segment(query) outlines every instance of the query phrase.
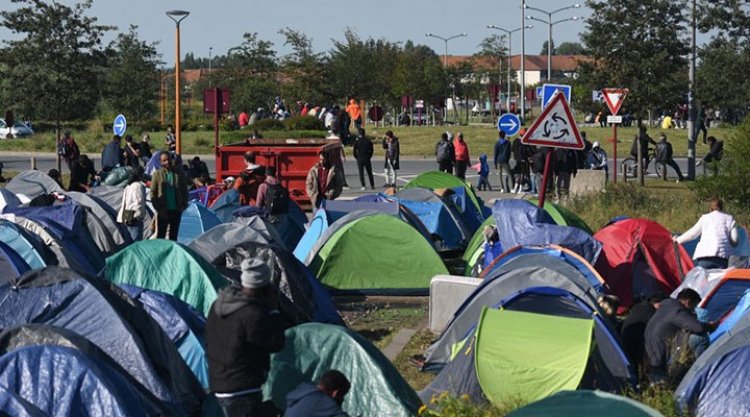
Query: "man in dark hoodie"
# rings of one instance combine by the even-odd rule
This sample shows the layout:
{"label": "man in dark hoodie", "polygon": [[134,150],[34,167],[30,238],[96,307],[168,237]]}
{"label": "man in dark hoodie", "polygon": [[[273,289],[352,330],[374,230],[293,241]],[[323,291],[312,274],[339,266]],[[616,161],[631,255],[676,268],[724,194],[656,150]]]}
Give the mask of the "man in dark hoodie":
{"label": "man in dark hoodie", "polygon": [[283,349],[285,340],[283,319],[276,307],[277,303],[274,289],[270,284],[272,271],[266,262],[258,258],[249,258],[241,262],[241,289],[230,286],[221,289],[217,298],[210,310],[206,324],[206,352],[208,363],[209,385],[226,417],[252,417],[261,415],[262,399],[262,386],[265,382],[270,366],[270,355]]}
{"label": "man in dark hoodie", "polygon": [[[509,163],[511,156],[511,143],[506,139],[506,135],[504,131],[498,131],[498,139],[494,146],[494,166],[498,173],[498,178],[501,185],[501,192],[505,193],[510,191],[516,186],[511,172]],[[505,173],[505,179],[503,179],[503,173]]]}
{"label": "man in dark hoodie", "polygon": [[287,407],[284,417],[349,417],[341,408],[345,396],[349,391],[350,387],[350,383],[344,374],[336,370],[329,370],[321,376],[316,385],[305,382],[302,383],[287,395]]}

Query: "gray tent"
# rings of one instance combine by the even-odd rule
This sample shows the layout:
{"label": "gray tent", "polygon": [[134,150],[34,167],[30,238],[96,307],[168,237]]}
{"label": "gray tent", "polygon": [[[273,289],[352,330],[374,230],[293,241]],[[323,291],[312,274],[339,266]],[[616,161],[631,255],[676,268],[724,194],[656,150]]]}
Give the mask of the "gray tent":
{"label": "gray tent", "polygon": [[221,224],[210,229],[199,236],[187,246],[208,261],[212,262],[224,252],[240,244],[247,242],[251,242],[269,245],[275,245],[283,247],[283,243],[274,227],[266,222],[258,216],[248,219],[247,225],[235,222]]}
{"label": "gray tent", "polygon": [[[126,227],[122,224],[116,222],[117,211],[111,208],[108,204],[98,197],[88,194],[77,192],[67,192],[66,195],[75,200],[80,205],[89,208],[92,214],[96,216],[111,234],[112,243],[116,246],[115,251],[125,245],[130,243],[131,239]],[[87,210],[87,216],[90,214]],[[98,237],[94,236],[95,240]],[[104,252],[111,253],[109,251]]]}
{"label": "gray tent", "polygon": [[53,192],[64,192],[65,190],[50,177],[46,174],[40,171],[34,170],[28,170],[20,173],[11,179],[6,186],[6,188],[16,194],[22,194],[32,199],[42,194],[49,194]]}
{"label": "gray tent", "polygon": [[46,245],[56,258],[58,266],[73,269],[79,271],[86,271],[87,269],[78,260],[77,256],[73,253],[69,252],[65,245],[50,233],[40,224],[31,220],[16,216],[13,222],[28,232],[40,238],[44,245]]}
{"label": "gray tent", "polygon": [[425,369],[440,369],[449,361],[454,347],[467,337],[472,328],[477,325],[483,306],[498,306],[500,301],[522,290],[532,287],[551,287],[563,289],[587,302],[594,311],[599,311],[597,300],[598,294],[583,274],[562,259],[542,254],[533,253],[516,257],[492,272],[455,313],[438,340],[426,350]]}
{"label": "gray tent", "polygon": [[285,243],[284,239],[276,226],[267,219],[262,216],[253,216],[247,217],[237,216],[232,218],[231,223],[237,223],[248,226],[264,236],[266,240],[270,240],[270,242],[284,249],[290,250]]}
{"label": "gray tent", "polygon": [[[99,199],[106,204],[116,213],[118,212],[122,204],[122,200],[124,188],[106,185],[101,185],[91,189],[88,194]],[[148,200],[149,195],[147,191],[147,198],[146,211],[144,219],[144,225],[148,226],[152,220],[154,211],[153,207]],[[150,227],[144,227],[143,234],[143,239],[149,239],[152,233]]]}

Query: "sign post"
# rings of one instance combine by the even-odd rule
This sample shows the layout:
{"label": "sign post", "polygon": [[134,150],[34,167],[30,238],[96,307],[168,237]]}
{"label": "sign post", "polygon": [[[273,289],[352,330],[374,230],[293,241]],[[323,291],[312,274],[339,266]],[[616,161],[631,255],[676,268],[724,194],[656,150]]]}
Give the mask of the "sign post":
{"label": "sign post", "polygon": [[629,89],[610,88],[602,89],[602,97],[607,105],[612,115],[607,118],[608,123],[612,124],[613,128],[613,175],[612,173],[613,183],[617,183],[617,145],[618,141],[617,136],[617,125],[622,122],[622,117],[617,115],[621,107],[624,100],[628,93]]}
{"label": "sign post", "polygon": [[[523,137],[521,142],[526,145],[538,145],[553,148],[563,148],[577,150],[583,150],[585,146],[569,107],[564,93],[554,93],[543,111]],[[545,199],[553,149],[548,149],[539,201],[539,207],[544,208]]]}
{"label": "sign post", "polygon": [[[219,116],[223,113],[228,113],[230,109],[230,99],[231,93],[229,89],[215,88],[204,90],[203,102],[204,106],[204,113],[214,113],[214,131],[215,155],[218,157],[219,153]],[[218,158],[216,160],[218,165],[219,160]]]}
{"label": "sign post", "polygon": [[508,137],[515,135],[519,132],[521,125],[520,120],[517,115],[510,113],[506,113],[498,118],[498,122],[497,127],[499,131],[504,131]]}

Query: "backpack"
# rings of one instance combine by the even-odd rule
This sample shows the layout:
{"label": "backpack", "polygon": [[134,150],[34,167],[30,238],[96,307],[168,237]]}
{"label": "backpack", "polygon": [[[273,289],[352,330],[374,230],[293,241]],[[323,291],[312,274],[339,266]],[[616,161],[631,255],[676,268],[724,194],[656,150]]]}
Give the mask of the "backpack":
{"label": "backpack", "polygon": [[268,186],[266,193],[265,204],[264,204],[269,214],[273,215],[287,213],[289,210],[290,198],[288,190],[279,184],[267,184]]}
{"label": "backpack", "polygon": [[64,140],[62,140],[58,143],[57,148],[57,154],[63,157],[68,153],[68,150]]}
{"label": "backpack", "polygon": [[437,162],[447,161],[451,160],[451,155],[450,148],[451,144],[449,141],[441,140],[437,146]]}

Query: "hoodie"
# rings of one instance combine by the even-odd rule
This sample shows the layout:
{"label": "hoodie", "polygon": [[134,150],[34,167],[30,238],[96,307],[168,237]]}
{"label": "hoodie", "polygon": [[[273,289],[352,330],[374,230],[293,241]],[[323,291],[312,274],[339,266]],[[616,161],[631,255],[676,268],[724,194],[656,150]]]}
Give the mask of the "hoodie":
{"label": "hoodie", "polygon": [[487,162],[487,155],[482,153],[479,159],[480,165],[479,173],[480,177],[487,177],[489,174],[489,166]]}
{"label": "hoodie", "polygon": [[284,323],[278,311],[269,308],[261,297],[247,295],[238,288],[229,286],[221,289],[216,300],[210,310],[206,324],[205,337],[209,376],[209,385],[212,392],[223,393],[230,393],[252,389],[259,389],[265,381],[270,367],[270,354],[281,350],[284,346]]}
{"label": "hoodie", "polygon": [[315,386],[307,382],[303,382],[287,395],[287,408],[284,417],[349,417],[334,400]]}
{"label": "hoodie", "polygon": [[494,149],[494,163],[496,167],[500,164],[508,164],[510,160],[511,156],[511,145],[509,141],[505,138],[499,138],[495,144]]}

